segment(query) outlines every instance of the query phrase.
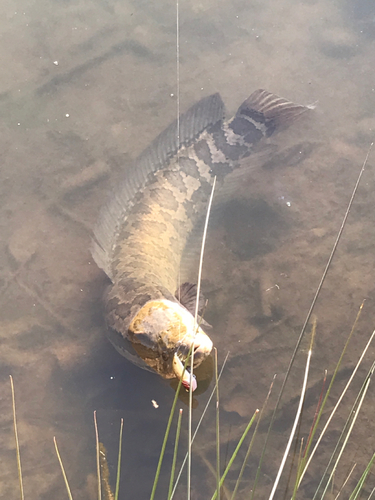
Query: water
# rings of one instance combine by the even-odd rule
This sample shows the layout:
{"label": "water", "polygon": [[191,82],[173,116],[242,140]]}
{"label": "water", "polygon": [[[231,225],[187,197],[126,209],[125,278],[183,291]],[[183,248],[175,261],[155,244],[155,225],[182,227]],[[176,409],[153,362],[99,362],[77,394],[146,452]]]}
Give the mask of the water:
{"label": "water", "polygon": [[[95,498],[93,410],[97,410],[100,434],[114,475],[119,420],[124,417],[123,498],[148,498],[173,391],[168,383],[125,362],[106,341],[99,300],[107,280],[93,263],[88,250],[91,229],[107,193],[118,180],[127,161],[139,154],[176,116],[176,65],[175,6],[173,2],[56,1],[21,2],[0,4],[2,69],[0,77],[1,98],[0,311],[1,454],[0,497],[19,499],[12,425],[9,373],[14,377],[26,499],[67,498],[51,439],[56,435],[75,499]],[[207,314],[221,361],[228,349],[231,353],[221,384],[222,449],[227,458],[240,431],[257,407],[262,405],[274,373],[278,373],[272,405],[343,216],[359,169],[374,135],[375,80],[374,75],[375,8],[368,1],[339,1],[217,2],[180,1],[180,96],[182,112],[204,95],[219,91],[231,115],[252,91],[261,87],[300,103],[319,102],[315,112],[274,139],[279,154],[262,169],[256,168],[221,218],[212,224],[205,262],[203,289],[210,301]],[[345,367],[352,367],[373,327],[374,281],[374,161],[371,157],[339,247],[315,311],[318,326],[302,432],[305,436],[319,395],[324,369],[332,371],[362,300],[367,300]],[[283,410],[271,438],[271,446],[261,484],[270,488],[296,406],[307,345],[306,339],[284,396]],[[374,450],[370,395],[359,418],[347,455],[337,477],[338,487],[354,459],[363,465]],[[208,498],[215,480],[204,464],[207,459],[214,463],[212,412],[197,445],[193,473],[193,498]],[[311,496],[319,468],[328,455],[326,444],[306,480],[304,494]],[[260,438],[243,485],[250,487],[261,442]],[[207,393],[197,396],[196,418],[204,405]],[[336,391],[346,382],[344,369]],[[365,366],[369,365],[375,351],[371,348]],[[333,429],[343,424],[344,411]]]}

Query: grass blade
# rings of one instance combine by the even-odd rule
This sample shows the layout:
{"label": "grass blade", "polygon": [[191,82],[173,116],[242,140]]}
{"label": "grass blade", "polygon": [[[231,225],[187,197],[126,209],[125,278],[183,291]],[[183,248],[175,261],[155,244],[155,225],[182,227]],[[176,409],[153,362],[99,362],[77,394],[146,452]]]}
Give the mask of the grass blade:
{"label": "grass blade", "polygon": [[119,443],[118,459],[117,470],[116,486],[115,493],[115,500],[118,500],[119,491],[120,479],[121,466],[122,448],[122,444],[123,424],[123,418],[121,418],[120,428]]}
{"label": "grass blade", "polygon": [[63,464],[58,448],[57,443],[55,435],[53,438],[56,452],[57,455],[64,480],[68,495],[69,499],[69,500],[73,500],[73,498],[68,481]]}
{"label": "grass blade", "polygon": [[[306,445],[304,450],[301,454],[301,460],[299,463],[299,472],[301,469],[302,461],[308,454],[309,449],[318,424],[318,420],[317,420],[321,413],[322,401],[325,401],[323,397],[326,383],[327,379],[327,370],[325,370],[323,380],[321,391],[318,402],[315,412],[313,420],[308,437],[306,441]],[[330,388],[327,392],[328,393],[330,392]]]}
{"label": "grass blade", "polygon": [[[309,438],[303,458],[299,468],[297,490],[310,463],[325,432],[334,414],[353,378],[355,374],[356,370],[353,372],[352,376],[349,380],[347,385],[337,403],[330,417],[322,431],[319,438],[310,455],[308,454],[323,411],[331,391],[334,382],[351,339],[353,335],[361,313],[363,308],[364,302],[362,302],[351,330],[336,366],[333,375],[317,417],[315,420],[314,426]],[[360,359],[361,361],[369,345],[369,342]],[[372,336],[370,340],[371,343]]]}
{"label": "grass blade", "polygon": [[179,415],[177,425],[176,435],[175,442],[171,472],[169,487],[168,494],[168,500],[170,500],[170,499],[172,495],[174,476],[175,472],[175,468],[177,456],[179,440],[181,427],[181,423],[183,410],[181,409],[180,408]]}
{"label": "grass blade", "polygon": [[375,453],[374,453],[365,470],[361,477],[352,493],[349,498],[349,500],[356,500],[361,492],[362,489],[368,474],[370,471],[374,461],[375,457]]}
{"label": "grass blade", "polygon": [[94,426],[95,430],[96,448],[96,460],[97,470],[98,490],[98,500],[101,500],[101,490],[102,492],[101,483],[100,460],[100,449],[99,438],[97,422],[96,413],[96,409],[94,412]]}
{"label": "grass blade", "polygon": [[334,500],[338,500],[338,499],[346,485],[350,478],[353,472],[356,467],[357,464],[355,462],[351,469],[342,486],[339,491]]}
{"label": "grass blade", "polygon": [[261,409],[254,432],[244,459],[234,490],[231,497],[231,500],[235,500],[236,494],[244,472],[253,444],[258,429],[265,409],[267,405],[272,390],[276,375],[274,377],[269,389],[269,390],[264,403]]}
{"label": "grass blade", "polygon": [[215,500],[217,498],[219,489],[220,489],[223,484],[226,477],[237,455],[240,448],[250,429],[253,423],[255,418],[259,412],[258,408],[254,413],[252,417],[240,439],[233,453],[223,474],[220,480],[219,486],[212,497],[211,500]]}
{"label": "grass blade", "polygon": [[375,459],[375,453],[374,453],[366,468],[359,481],[355,489],[352,494],[349,498],[349,500],[357,500],[358,497],[361,492],[366,479],[371,469]]}
{"label": "grass blade", "polygon": [[[212,399],[216,391],[216,384],[208,399],[205,407],[199,420],[192,438],[193,443],[196,436],[205,415]],[[182,464],[179,471],[174,487],[172,493],[171,500],[172,500],[176,491],[181,475],[187,461],[188,457],[188,453],[186,453]],[[218,382],[219,382],[225,366],[229,356],[229,351],[225,358],[221,369],[218,378]]]}
{"label": "grass blade", "polygon": [[281,475],[283,471],[288,454],[290,449],[301,414],[304,399],[306,390],[308,377],[313,344],[315,335],[316,323],[314,322],[312,333],[311,341],[306,363],[305,372],[301,394],[299,404],[290,436],[280,465],[279,470],[270,495],[269,500],[272,500],[276,491]]}
{"label": "grass blade", "polygon": [[[157,486],[160,474],[161,467],[163,460],[165,452],[166,445],[168,438],[176,406],[179,393],[181,388],[182,382],[182,376],[179,381],[171,409],[167,425],[163,441],[156,472],[152,489],[150,497],[150,500],[154,500]],[[188,356],[185,363],[184,370],[186,369],[186,366],[189,360],[189,356]]]}
{"label": "grass blade", "polygon": [[18,435],[16,415],[15,394],[13,381],[13,377],[10,375],[11,390],[12,398],[13,419],[14,435],[15,437],[16,449],[17,465],[19,482],[20,492],[20,496],[21,500],[24,500],[24,494],[23,485],[22,472],[20,455],[20,451]]}
{"label": "grass blade", "polygon": [[[213,467],[211,463],[201,452],[201,450],[198,450],[198,455],[207,468],[211,473],[215,479],[216,481],[216,467]],[[226,487],[224,483],[220,488],[221,492],[221,496],[227,500],[230,500],[230,493],[228,489]]]}
{"label": "grass blade", "polygon": [[[213,180],[213,183],[209,200],[207,210],[203,233],[199,265],[197,285],[197,294],[196,298],[194,322],[195,328],[198,324],[198,315],[200,291],[202,274],[203,262],[205,246],[207,235],[208,225],[211,209],[216,182],[216,175]],[[192,435],[192,394],[193,392],[192,385],[190,385],[189,392],[189,407],[188,430],[188,461],[187,484],[187,500],[190,500],[191,494],[191,457]],[[194,343],[192,344],[191,361],[191,377],[193,377],[194,353]]]}
{"label": "grass blade", "polygon": [[218,369],[217,350],[218,349],[214,348],[215,357],[214,355],[215,364],[214,367],[215,371],[215,375],[216,397],[216,476],[218,496],[216,497],[220,500],[220,436],[219,413],[219,396],[218,373]]}
{"label": "grass blade", "polygon": [[[348,428],[348,430],[345,435],[343,443],[335,463],[329,477],[326,485],[323,491],[321,498],[323,499],[332,479],[350,436],[358,415],[369,386],[375,367],[375,362],[369,371],[358,395],[351,411],[343,432]],[[341,435],[339,440],[341,440]],[[316,495],[315,493],[314,499]]]}
{"label": "grass blade", "polygon": [[[330,423],[350,385],[373,339],[375,335],[375,330],[374,330],[362,353],[345,387],[329,417],[312,451],[305,464],[302,472],[299,477],[298,482],[298,488],[310,463],[313,457],[316,452],[321,441]],[[323,402],[320,412],[321,413],[327,398],[327,395]],[[319,421],[317,418],[316,426]],[[331,383],[328,390],[330,391]],[[345,345],[344,349],[347,347]]]}

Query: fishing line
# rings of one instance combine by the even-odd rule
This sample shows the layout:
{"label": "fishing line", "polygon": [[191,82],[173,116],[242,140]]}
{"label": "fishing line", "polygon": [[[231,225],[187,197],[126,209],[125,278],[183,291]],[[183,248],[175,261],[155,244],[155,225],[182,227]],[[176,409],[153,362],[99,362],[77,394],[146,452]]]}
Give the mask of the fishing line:
{"label": "fishing line", "polygon": [[[180,143],[180,58],[179,35],[179,5],[178,0],[176,0],[176,102],[177,124],[176,133],[177,145],[181,144]],[[181,262],[180,264],[178,280],[178,298],[179,302],[181,293],[180,289],[181,285]],[[177,147],[177,164],[179,168],[180,151],[180,147]]]}

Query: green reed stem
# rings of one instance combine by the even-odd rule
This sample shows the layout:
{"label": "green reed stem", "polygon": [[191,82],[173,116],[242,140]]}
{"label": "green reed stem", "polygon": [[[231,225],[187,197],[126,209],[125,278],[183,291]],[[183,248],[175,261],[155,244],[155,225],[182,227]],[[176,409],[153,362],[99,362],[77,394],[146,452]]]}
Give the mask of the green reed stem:
{"label": "green reed stem", "polygon": [[216,397],[216,482],[216,486],[218,494],[217,496],[218,500],[220,500],[220,438],[219,405],[219,396],[218,373],[218,367],[217,350],[215,346],[214,351],[214,365],[215,375]]}
{"label": "green reed stem", "polygon": [[[337,457],[334,465],[320,499],[323,499],[331,482],[347,443],[357,418],[364,399],[366,395],[375,367],[375,362],[374,362],[367,375],[354,404],[349,414],[349,416],[333,453],[332,457],[334,456],[341,440],[342,436],[345,436],[340,450]],[[313,498],[315,498],[317,494],[322,483],[321,481]],[[323,479],[325,475],[324,473]]]}
{"label": "green reed stem", "polygon": [[274,496],[285,465],[292,442],[294,438],[295,433],[301,414],[306,391],[307,384],[313,345],[315,336],[316,326],[315,320],[314,322],[312,330],[310,346],[307,358],[304,377],[301,393],[299,404],[293,425],[283,457],[270,495],[269,500],[272,500]]}
{"label": "green reed stem", "polygon": [[276,376],[275,374],[272,381],[267,395],[260,412],[254,432],[248,447],[239,475],[233,492],[230,500],[235,500],[236,495],[247,463],[250,453],[252,449],[253,445],[263,414],[268,402]]}
{"label": "green reed stem", "polygon": [[[306,471],[314,455],[321,438],[323,436],[329,422],[329,420],[323,430],[319,439],[310,455],[309,452],[321,417],[326,403],[330,394],[334,382],[351,339],[354,333],[356,327],[364,305],[363,301],[357,314],[351,330],[335,368],[333,375],[317,416],[307,444],[306,449],[299,468],[297,476],[297,490],[300,485]],[[341,402],[341,397],[338,401]]]}
{"label": "green reed stem", "polygon": [[183,411],[184,410],[180,409],[178,418],[176,434],[174,450],[171,471],[169,487],[168,494],[168,500],[170,500],[172,496],[173,486],[177,456],[179,440],[180,435],[181,425]]}
{"label": "green reed stem", "polygon": [[183,373],[179,381],[173,402],[170,413],[165,433],[160,454],[156,472],[150,498],[150,500],[154,500],[157,486],[160,474],[160,472],[165,452],[167,442],[176,406],[179,393],[181,388],[183,375],[185,371],[187,365],[189,361],[191,349],[189,353],[185,362]]}
{"label": "green reed stem", "polygon": [[[193,443],[203,420],[206,414],[207,410],[216,391],[216,383],[215,386],[212,390],[201,416],[196,427],[192,439]],[[181,475],[187,461],[188,457],[188,453],[186,453],[182,464],[179,471],[175,484],[173,488],[171,499],[172,500],[177,488]],[[229,350],[225,358],[218,377],[218,382],[219,382],[229,356]]]}
{"label": "green reed stem", "polygon": [[[326,431],[336,411],[348,389],[372,341],[375,335],[375,330],[374,330],[361,354],[361,355],[346,385],[340,396],[327,421],[315,445],[313,450],[310,455],[304,468],[298,479],[298,486],[299,486],[306,471]],[[326,468],[326,470],[316,491],[314,498],[314,500],[323,482],[325,474],[326,474],[333,459],[333,456],[337,450],[339,444],[338,443]],[[359,398],[359,395],[358,395],[355,402],[353,406],[356,405]],[[343,428],[342,435],[343,435],[345,431],[346,427]]]}
{"label": "green reed stem", "polygon": [[[204,253],[210,215],[213,198],[216,184],[216,175],[213,180],[213,183],[207,209],[203,233],[200,256],[198,273],[196,303],[195,305],[194,324],[195,328],[198,324],[198,316],[199,302],[201,283],[203,264]],[[188,428],[188,455],[187,478],[187,500],[190,500],[191,494],[191,468],[192,456],[191,452],[192,440],[192,396],[193,390],[191,383],[189,390],[189,405]],[[191,377],[193,377],[194,365],[194,349],[191,350]],[[193,341],[192,348],[195,346]]]}
{"label": "green reed stem", "polygon": [[357,500],[358,497],[361,492],[366,479],[373,465],[375,458],[375,453],[374,453],[366,468],[356,486],[349,498],[349,500]]}
{"label": "green reed stem", "polygon": [[246,428],[239,441],[233,453],[223,474],[220,480],[219,486],[212,497],[211,500],[215,500],[218,496],[218,492],[221,487],[222,486],[227,475],[237,455],[240,448],[250,429],[254,421],[254,420],[259,412],[258,408],[254,413]]}
{"label": "green reed stem", "polygon": [[115,496],[115,500],[118,500],[120,481],[121,465],[122,449],[122,445],[123,425],[123,418],[121,418],[120,428],[119,441],[118,461],[117,466],[117,474],[116,483]]}

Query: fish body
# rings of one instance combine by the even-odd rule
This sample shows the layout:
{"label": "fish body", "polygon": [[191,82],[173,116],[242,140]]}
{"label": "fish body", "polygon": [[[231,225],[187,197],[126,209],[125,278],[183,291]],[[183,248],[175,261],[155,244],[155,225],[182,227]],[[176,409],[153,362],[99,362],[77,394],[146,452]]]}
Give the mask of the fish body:
{"label": "fish body", "polygon": [[[263,90],[257,90],[242,104],[233,119],[224,120],[224,105],[218,94],[203,98],[180,117],[179,126],[174,121],[137,159],[118,190],[103,209],[96,229],[92,252],[95,261],[106,273],[112,282],[104,297],[109,338],[119,352],[141,367],[155,371],[165,378],[181,377],[181,367],[175,357],[184,363],[190,348],[194,344],[194,367],[198,366],[212,351],[212,342],[202,328],[196,326],[193,315],[195,304],[192,295],[195,289],[184,284],[185,289],[177,289],[182,255],[193,228],[205,212],[215,176],[219,189],[240,165],[240,160],[251,153],[253,145],[293,121],[308,108],[290,102]],[[183,385],[187,386],[194,381],[185,380]]]}

